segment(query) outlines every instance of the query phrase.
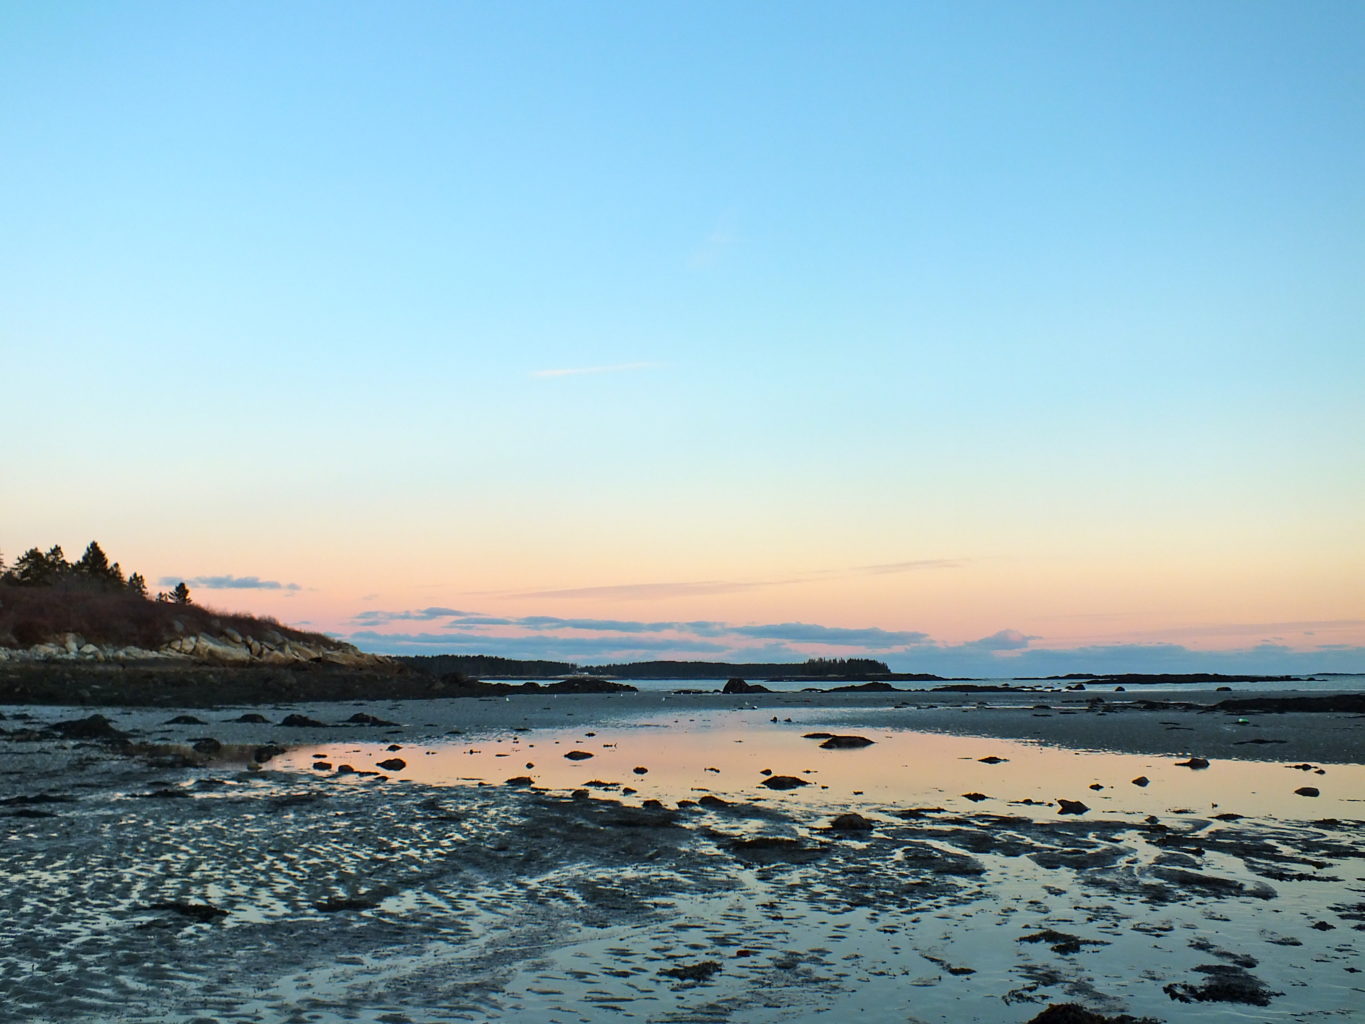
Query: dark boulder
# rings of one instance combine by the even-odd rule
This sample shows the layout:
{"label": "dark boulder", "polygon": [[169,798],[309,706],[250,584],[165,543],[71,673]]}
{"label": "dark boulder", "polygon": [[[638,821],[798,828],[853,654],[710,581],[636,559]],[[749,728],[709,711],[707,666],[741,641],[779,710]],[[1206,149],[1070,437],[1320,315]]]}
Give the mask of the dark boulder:
{"label": "dark boulder", "polygon": [[1145,787],[1150,784],[1150,780],[1145,776],[1139,776],[1131,780],[1131,784],[1140,787]]}
{"label": "dark boulder", "polygon": [[191,715],[178,715],[166,721],[164,724],[169,725],[203,725],[207,724],[203,720]]}
{"label": "dark boulder", "polygon": [[1164,986],[1163,991],[1173,1000],[1184,1003],[1197,1002],[1220,1002],[1267,1006],[1272,998],[1284,993],[1271,991],[1263,982],[1240,967],[1221,964],[1200,965],[1193,970],[1207,977],[1201,984],[1175,983]]}
{"label": "dark boulder", "polygon": [[346,722],[350,724],[374,726],[394,726],[398,724],[361,712],[359,712],[349,717]]}
{"label": "dark boulder", "polygon": [[1060,808],[1059,813],[1063,815],[1072,814],[1079,815],[1087,812],[1091,809],[1082,802],[1059,798],[1057,802]]}
{"label": "dark boulder", "polygon": [[773,790],[789,790],[810,785],[809,781],[796,777],[790,776],[774,775],[764,780],[760,785]]}
{"label": "dark boulder", "polygon": [[1316,797],[1320,796],[1320,792],[1318,788],[1305,786],[1297,789],[1294,791],[1296,795],[1307,797]]}
{"label": "dark boulder", "polygon": [[300,714],[290,714],[279,723],[280,726],[301,728],[310,727],[325,727],[325,724],[316,720]]}
{"label": "dark boulder", "polygon": [[176,901],[165,901],[151,904],[147,909],[162,911],[171,911],[196,923],[210,923],[228,915],[228,911],[206,904],[195,904]]}
{"label": "dark boulder", "polygon": [[839,815],[830,822],[828,829],[838,831],[870,831],[875,827],[873,822],[859,814],[850,812]]}
{"label": "dark boulder", "polygon": [[737,694],[768,693],[772,691],[761,684],[751,684],[740,678],[730,678],[721,691],[726,694]]}
{"label": "dark boulder", "polygon": [[49,731],[68,739],[79,739],[120,741],[128,739],[128,734],[114,727],[108,719],[101,715],[97,714],[84,718],[53,723],[47,727]]}
{"label": "dark boulder", "polygon": [[1179,766],[1184,766],[1193,769],[1207,769],[1210,765],[1209,761],[1200,757],[1190,757],[1188,760],[1175,763]]}
{"label": "dark boulder", "polygon": [[1158,1024],[1152,1018],[1134,1018],[1128,1015],[1106,1016],[1072,1003],[1051,1005],[1029,1020],[1026,1024]]}
{"label": "dark boulder", "polygon": [[383,898],[378,895],[364,895],[356,897],[339,897],[316,901],[313,905],[316,910],[326,913],[332,913],[344,911],[367,910],[377,908]]}
{"label": "dark boulder", "polygon": [[271,743],[255,748],[252,754],[252,760],[259,764],[263,764],[269,761],[275,757],[286,752],[284,748]]}
{"label": "dark boulder", "polygon": [[710,979],[713,975],[721,970],[721,965],[715,961],[702,961],[697,963],[662,969],[659,973],[664,976],[675,978],[681,981],[704,982]]}
{"label": "dark boulder", "polygon": [[268,724],[268,719],[264,716],[257,713],[246,713],[230,721],[239,723],[252,724]]}
{"label": "dark boulder", "polygon": [[990,756],[979,758],[978,761],[985,764],[992,765],[1008,762],[1008,759],[993,755]]}
{"label": "dark boulder", "polygon": [[584,760],[594,757],[593,753],[579,750],[575,750],[564,754],[564,758],[575,761]]}
{"label": "dark boulder", "polygon": [[638,692],[637,687],[596,677],[574,677],[545,685],[544,691],[555,693],[568,693],[589,694]]}
{"label": "dark boulder", "polygon": [[213,737],[200,737],[192,741],[192,749],[199,754],[212,755],[221,752],[223,746],[221,742]]}
{"label": "dark boulder", "polygon": [[832,735],[820,744],[820,749],[858,749],[871,745],[876,742],[861,736],[851,735]]}
{"label": "dark boulder", "polygon": [[406,768],[406,763],[403,759],[394,757],[377,763],[377,767],[386,771],[400,771]]}

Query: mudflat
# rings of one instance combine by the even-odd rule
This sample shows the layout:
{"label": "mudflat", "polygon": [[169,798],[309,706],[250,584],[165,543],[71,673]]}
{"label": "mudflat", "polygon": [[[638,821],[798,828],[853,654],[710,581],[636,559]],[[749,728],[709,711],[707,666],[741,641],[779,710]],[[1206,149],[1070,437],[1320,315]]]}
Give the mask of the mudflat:
{"label": "mudflat", "polygon": [[1233,694],[1163,694],[620,694],[139,709],[0,707],[0,812],[7,886],[0,900],[0,1019],[32,1021],[818,1021],[1032,1021],[1057,1004],[1077,1004],[1105,1017],[1179,1021],[1344,1020],[1363,1003],[1359,944],[1365,920],[1365,759],[1354,711],[1209,710]]}

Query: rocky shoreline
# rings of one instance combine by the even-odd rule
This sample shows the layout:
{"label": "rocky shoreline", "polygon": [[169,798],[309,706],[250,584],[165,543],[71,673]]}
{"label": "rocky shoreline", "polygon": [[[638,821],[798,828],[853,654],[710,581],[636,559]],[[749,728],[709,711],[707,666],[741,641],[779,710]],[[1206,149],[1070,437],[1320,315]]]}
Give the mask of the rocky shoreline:
{"label": "rocky shoreline", "polygon": [[[110,709],[99,718],[67,708],[0,707],[0,816],[9,837],[0,859],[12,884],[0,897],[0,996],[15,1018],[33,1022],[270,1021],[575,1021],[631,1015],[642,1020],[789,1024],[838,1015],[913,1022],[1220,1022],[1261,1007],[1305,1021],[1338,1019],[1360,1000],[1361,822],[1209,812],[1105,813],[1096,793],[1089,813],[1066,814],[1018,800],[1022,761],[978,768],[996,778],[994,804],[951,795],[932,805],[842,795],[830,806],[809,786],[787,792],[707,773],[713,793],[627,794],[662,771],[652,730],[601,733],[660,709],[657,694],[536,697],[185,709]],[[995,714],[966,701],[952,707],[870,709],[875,694],[765,697],[800,747],[799,759],[774,761],[774,777],[800,777],[816,756],[855,766],[888,743],[826,751],[805,723],[829,718],[832,734],[847,735],[865,715],[886,722]],[[535,748],[500,762],[510,784],[427,785],[414,778],[431,753],[454,741],[472,750]],[[768,722],[767,709],[741,710],[732,696],[669,697],[700,766],[721,764],[711,721]],[[1169,753],[1208,749],[1230,716],[1169,708],[1141,719],[1170,721]],[[573,763],[592,784],[564,788],[516,780],[524,761]],[[618,744],[632,743],[621,756],[650,774],[604,775]],[[1270,715],[1281,735],[1332,716]],[[1340,776],[1332,765],[1325,777],[1270,767],[1288,786]],[[1225,762],[1204,770],[1169,768],[1201,780],[1233,776]],[[1076,784],[1086,755],[1061,753]],[[1223,805],[1246,811],[1229,788]]]}

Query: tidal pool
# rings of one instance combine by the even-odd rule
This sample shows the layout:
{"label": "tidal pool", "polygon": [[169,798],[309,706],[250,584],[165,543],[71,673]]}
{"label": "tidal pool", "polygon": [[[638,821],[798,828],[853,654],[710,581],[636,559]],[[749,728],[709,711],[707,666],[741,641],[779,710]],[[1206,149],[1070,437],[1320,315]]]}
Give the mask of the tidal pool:
{"label": "tidal pool", "polygon": [[[336,743],[295,747],[269,764],[272,769],[336,773],[362,781],[371,775],[350,776],[345,768],[433,786],[504,784],[515,778],[552,791],[592,788],[634,801],[656,799],[670,804],[711,794],[726,799],[817,810],[850,807],[975,806],[978,811],[1056,817],[1062,799],[1084,803],[1090,816],[1236,815],[1306,821],[1324,818],[1358,818],[1365,803],[1365,765],[1214,759],[1204,768],[1181,764],[1190,758],[1065,749],[1029,742],[892,729],[851,728],[772,719],[760,713],[726,712],[685,718],[659,717],[627,725],[581,730],[532,730],[497,734],[474,740],[459,735],[414,744]],[[853,750],[821,747],[827,735],[855,735],[873,742]],[[778,792],[762,785],[771,776],[797,777],[808,785]],[[402,760],[403,768],[380,769],[380,762]]]}

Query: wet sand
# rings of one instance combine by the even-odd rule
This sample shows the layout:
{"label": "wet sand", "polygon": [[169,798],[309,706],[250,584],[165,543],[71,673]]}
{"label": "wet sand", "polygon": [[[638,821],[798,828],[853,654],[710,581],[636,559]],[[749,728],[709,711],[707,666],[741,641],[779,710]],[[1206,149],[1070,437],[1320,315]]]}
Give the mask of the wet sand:
{"label": "wet sand", "polygon": [[[1027,1021],[1053,1002],[1173,1021],[1343,1020],[1365,1003],[1357,966],[1365,909],[1361,815],[1359,717],[1091,709],[1090,694],[1028,695],[1012,710],[996,695],[633,695],[223,708],[183,712],[205,724],[168,724],[176,709],[106,711],[137,743],[133,754],[44,734],[40,726],[89,714],[89,709],[1,708],[0,817],[9,885],[0,901],[0,1019],[32,1021],[820,1021]],[[885,788],[876,758],[901,749],[934,768],[932,805]],[[1148,758],[1152,784],[1134,789],[1121,759],[1007,742],[1014,737]],[[874,739],[866,750],[823,751],[803,734],[821,727]],[[812,782],[790,793],[767,790],[752,765]],[[286,749],[255,770],[245,760],[267,742]],[[860,813],[871,829],[831,829],[837,813]],[[210,736],[228,746],[214,755],[191,754],[191,743]],[[1085,799],[1089,812],[1061,816],[1055,797]],[[291,712],[325,724],[308,728],[275,725]],[[1042,787],[1030,780],[1056,762],[1067,771]],[[1208,770],[1171,766],[1188,755],[1208,758]],[[396,724],[341,724],[359,712]],[[1267,779],[1284,800],[1257,805]],[[1200,1001],[1216,989],[1251,1002]],[[235,722],[254,712],[268,723]]]}

